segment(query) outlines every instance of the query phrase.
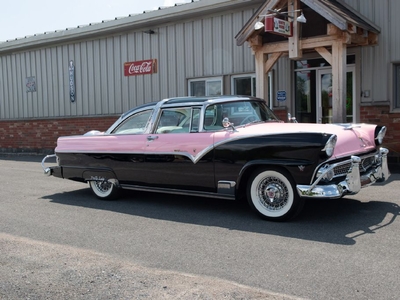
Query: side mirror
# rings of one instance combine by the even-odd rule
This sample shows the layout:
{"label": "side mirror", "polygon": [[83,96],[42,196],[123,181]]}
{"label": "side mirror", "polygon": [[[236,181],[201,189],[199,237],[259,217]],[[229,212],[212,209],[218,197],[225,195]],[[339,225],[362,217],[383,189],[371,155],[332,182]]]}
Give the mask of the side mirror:
{"label": "side mirror", "polygon": [[227,129],[230,128],[234,131],[236,131],[234,127],[234,123],[232,123],[228,120],[230,119],[226,117],[222,120],[222,123],[223,127]]}
{"label": "side mirror", "polygon": [[298,123],[296,119],[296,117],[291,117],[291,115],[292,114],[288,113],[288,122],[291,123]]}

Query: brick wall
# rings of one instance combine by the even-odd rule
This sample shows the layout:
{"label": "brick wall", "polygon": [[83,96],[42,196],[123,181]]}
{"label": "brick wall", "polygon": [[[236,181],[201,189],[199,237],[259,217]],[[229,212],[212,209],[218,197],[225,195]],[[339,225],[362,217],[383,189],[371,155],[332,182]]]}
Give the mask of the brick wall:
{"label": "brick wall", "polygon": [[115,116],[113,117],[97,117],[52,119],[18,120],[0,121],[0,152],[7,153],[27,152],[32,153],[49,153],[53,152],[58,137],[68,135],[80,135],[92,130],[104,131],[119,118]]}
{"label": "brick wall", "polygon": [[[6,153],[10,152],[52,153],[56,145],[56,141],[59,136],[70,135],[79,135],[92,130],[96,130],[105,131],[118,117],[114,116],[112,117],[102,117],[68,118],[53,119],[0,121],[0,152]],[[388,128],[384,142],[384,146],[390,150],[390,157],[392,161],[400,163],[400,113],[389,113],[389,106],[361,106],[360,111],[361,123],[370,123],[384,125]],[[280,109],[273,112],[282,120],[287,121],[287,109]]]}
{"label": "brick wall", "polygon": [[399,163],[400,161],[400,113],[389,113],[391,107],[387,106],[362,106],[360,109],[360,119],[362,123],[369,123],[383,125],[387,126],[387,132],[385,137],[383,146],[389,149],[390,152],[389,155],[392,161]]}

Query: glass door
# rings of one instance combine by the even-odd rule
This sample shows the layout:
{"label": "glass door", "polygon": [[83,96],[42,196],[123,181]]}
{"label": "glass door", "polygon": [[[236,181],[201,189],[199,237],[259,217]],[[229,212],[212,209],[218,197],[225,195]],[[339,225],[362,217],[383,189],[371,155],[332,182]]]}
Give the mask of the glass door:
{"label": "glass door", "polygon": [[[318,69],[316,75],[317,83],[316,81],[317,91],[317,123],[332,123],[332,118],[333,114],[332,109],[332,70],[330,67],[325,69]],[[347,84],[346,89],[346,122],[351,123],[355,120],[355,116],[356,114],[354,102],[355,98],[355,66],[350,66],[352,67],[347,67],[346,80]]]}

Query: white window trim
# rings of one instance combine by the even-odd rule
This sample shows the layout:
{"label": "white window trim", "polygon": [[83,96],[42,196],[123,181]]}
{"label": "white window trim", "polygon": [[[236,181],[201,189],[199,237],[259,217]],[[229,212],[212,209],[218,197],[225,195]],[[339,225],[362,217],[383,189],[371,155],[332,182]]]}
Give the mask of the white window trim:
{"label": "white window trim", "polygon": [[223,82],[223,77],[221,76],[217,76],[219,77],[211,77],[201,78],[189,79],[188,82],[188,95],[192,95],[191,87],[191,83],[194,82],[204,81],[206,84],[206,96],[210,96],[208,95],[207,94],[207,82],[212,82],[219,81],[221,84],[221,95],[224,95]]}
{"label": "white window trim", "polygon": [[[273,75],[273,70],[268,73],[269,92],[269,99],[270,100],[268,104],[271,109],[273,108],[274,94]],[[242,78],[251,77],[252,80],[256,80],[256,74],[254,73],[249,73],[245,74],[233,75],[231,77],[231,92],[233,96],[235,93],[235,81],[233,81],[237,78]],[[254,90],[253,92],[253,85],[251,85],[252,93],[252,95],[256,96],[256,91]],[[264,99],[264,100],[268,100],[268,99]]]}

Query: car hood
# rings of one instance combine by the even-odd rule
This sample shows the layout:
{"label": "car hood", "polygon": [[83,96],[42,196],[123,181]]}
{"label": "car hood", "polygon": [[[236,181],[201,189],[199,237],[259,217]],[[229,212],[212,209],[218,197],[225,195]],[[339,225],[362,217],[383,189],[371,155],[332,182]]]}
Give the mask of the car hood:
{"label": "car hood", "polygon": [[358,154],[369,152],[376,148],[375,139],[375,131],[376,125],[370,124],[325,124],[303,123],[264,123],[262,124],[258,124],[246,126],[241,128],[236,129],[245,135],[258,134],[262,133],[271,134],[307,133],[335,134],[337,137],[337,143],[333,154],[332,159]]}

